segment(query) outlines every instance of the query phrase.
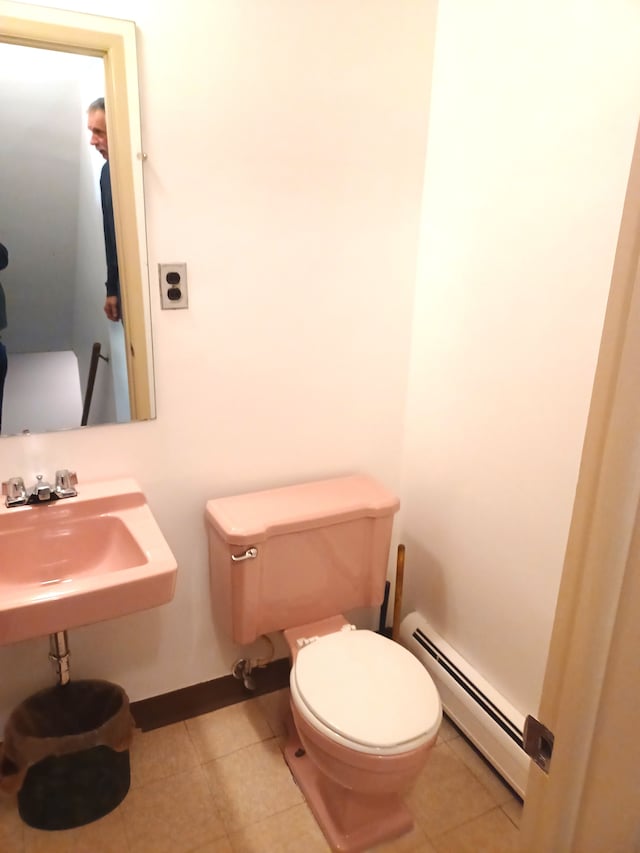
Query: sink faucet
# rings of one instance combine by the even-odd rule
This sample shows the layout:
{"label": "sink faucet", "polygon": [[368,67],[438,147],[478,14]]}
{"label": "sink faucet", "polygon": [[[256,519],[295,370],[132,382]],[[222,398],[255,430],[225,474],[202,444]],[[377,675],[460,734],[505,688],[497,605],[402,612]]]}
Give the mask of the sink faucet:
{"label": "sink faucet", "polygon": [[32,488],[26,489],[23,478],[19,477],[14,477],[2,483],[2,492],[6,497],[5,503],[7,507],[12,507],[31,504],[47,503],[54,500],[76,496],[77,474],[66,469],[56,471],[55,486],[44,480],[42,474],[38,474],[36,478],[37,482]]}
{"label": "sink faucet", "polygon": [[48,482],[43,480],[43,475],[39,473],[36,477],[36,483],[29,492],[27,503],[34,503],[47,502],[51,500],[53,490],[51,486]]}
{"label": "sink faucet", "polygon": [[6,496],[5,503],[7,507],[11,507],[25,504],[27,501],[27,493],[23,478],[19,477],[13,477],[2,483],[2,494]]}
{"label": "sink faucet", "polygon": [[55,493],[58,498],[64,498],[77,496],[77,490],[75,487],[78,481],[76,473],[72,472],[67,469],[61,469],[56,471]]}

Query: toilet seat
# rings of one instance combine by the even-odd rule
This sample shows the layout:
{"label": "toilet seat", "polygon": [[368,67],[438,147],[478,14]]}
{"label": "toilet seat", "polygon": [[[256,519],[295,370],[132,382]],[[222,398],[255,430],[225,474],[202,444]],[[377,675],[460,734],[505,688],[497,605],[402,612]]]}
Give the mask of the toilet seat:
{"label": "toilet seat", "polygon": [[379,755],[395,755],[415,749],[435,739],[442,717],[441,702],[433,681],[424,667],[410,651],[385,637],[368,630],[338,632],[319,637],[299,650],[290,675],[291,694],[296,708],[309,724],[335,742],[357,751]]}

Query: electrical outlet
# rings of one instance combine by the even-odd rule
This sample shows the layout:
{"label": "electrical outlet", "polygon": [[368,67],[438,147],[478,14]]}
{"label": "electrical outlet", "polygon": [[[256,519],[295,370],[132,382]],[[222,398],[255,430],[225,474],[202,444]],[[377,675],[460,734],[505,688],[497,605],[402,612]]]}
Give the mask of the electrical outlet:
{"label": "electrical outlet", "polygon": [[158,264],[161,298],[161,304],[163,309],[180,309],[188,307],[187,272],[186,267],[186,263],[175,263],[171,264]]}

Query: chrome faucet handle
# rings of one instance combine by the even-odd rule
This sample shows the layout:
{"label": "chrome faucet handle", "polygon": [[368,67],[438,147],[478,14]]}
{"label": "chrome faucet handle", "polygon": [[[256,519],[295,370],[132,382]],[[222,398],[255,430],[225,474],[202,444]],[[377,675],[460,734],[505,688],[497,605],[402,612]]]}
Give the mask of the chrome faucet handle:
{"label": "chrome faucet handle", "polygon": [[55,492],[59,497],[72,497],[77,495],[76,487],[78,480],[76,473],[68,470],[69,469],[61,469],[56,471]]}
{"label": "chrome faucet handle", "polygon": [[39,474],[35,476],[37,481],[32,492],[33,498],[38,502],[45,502],[50,500],[52,490],[50,485],[48,482],[43,480],[43,474]]}
{"label": "chrome faucet handle", "polygon": [[19,477],[14,477],[2,483],[2,494],[6,496],[5,505],[10,507],[27,503],[27,494],[23,478]]}

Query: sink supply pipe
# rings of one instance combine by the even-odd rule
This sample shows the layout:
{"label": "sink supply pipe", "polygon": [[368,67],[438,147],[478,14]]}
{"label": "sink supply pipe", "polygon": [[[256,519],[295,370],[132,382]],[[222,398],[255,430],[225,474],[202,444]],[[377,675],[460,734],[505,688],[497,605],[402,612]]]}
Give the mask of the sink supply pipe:
{"label": "sink supply pipe", "polygon": [[69,661],[70,657],[70,653],[67,640],[67,632],[63,631],[50,634],[50,647],[49,660],[55,665],[58,684],[63,686],[69,683],[70,679],[70,666]]}
{"label": "sink supply pipe", "polygon": [[404,573],[405,551],[405,545],[399,544],[397,551],[396,576],[395,583],[392,640],[398,641],[401,619],[401,610],[403,589]]}

